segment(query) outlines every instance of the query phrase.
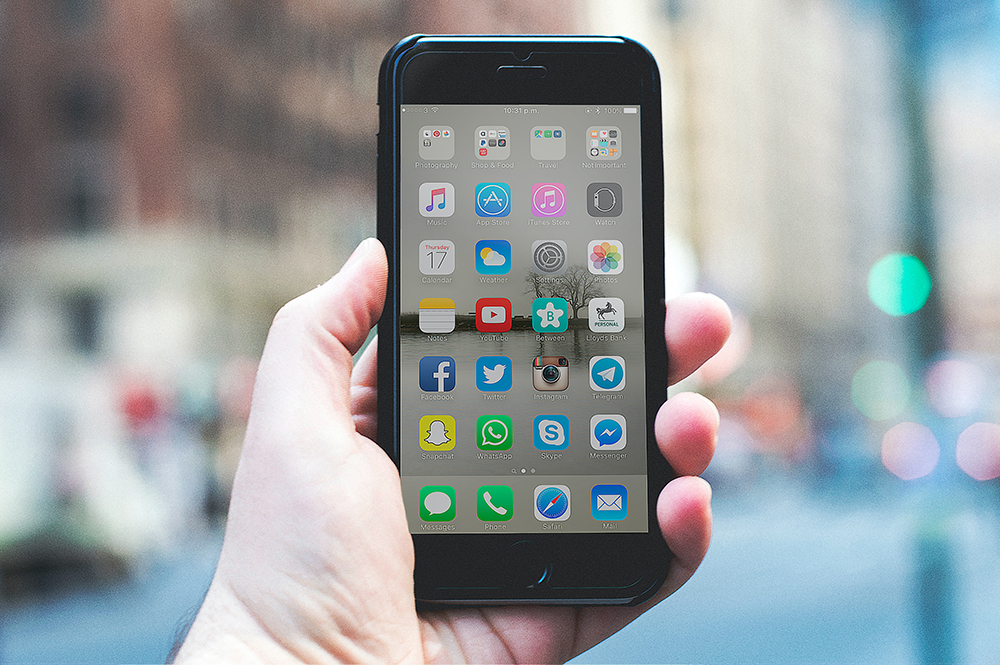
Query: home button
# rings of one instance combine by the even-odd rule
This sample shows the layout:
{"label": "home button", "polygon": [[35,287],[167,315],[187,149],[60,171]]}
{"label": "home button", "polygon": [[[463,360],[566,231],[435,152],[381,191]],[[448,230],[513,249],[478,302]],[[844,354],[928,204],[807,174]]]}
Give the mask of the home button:
{"label": "home button", "polygon": [[542,555],[542,550],[535,541],[521,541],[510,546],[504,557],[506,565],[504,584],[510,587],[524,589],[531,589],[541,587],[548,582],[551,572],[551,563]]}

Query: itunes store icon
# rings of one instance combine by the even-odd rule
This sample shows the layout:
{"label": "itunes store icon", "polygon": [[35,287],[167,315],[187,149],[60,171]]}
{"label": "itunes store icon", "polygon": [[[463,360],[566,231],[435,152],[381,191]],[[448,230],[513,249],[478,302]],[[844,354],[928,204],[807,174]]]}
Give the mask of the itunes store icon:
{"label": "itunes store icon", "polygon": [[534,215],[550,217],[562,216],[566,214],[566,189],[563,183],[537,183],[532,186],[531,193],[531,210]]}

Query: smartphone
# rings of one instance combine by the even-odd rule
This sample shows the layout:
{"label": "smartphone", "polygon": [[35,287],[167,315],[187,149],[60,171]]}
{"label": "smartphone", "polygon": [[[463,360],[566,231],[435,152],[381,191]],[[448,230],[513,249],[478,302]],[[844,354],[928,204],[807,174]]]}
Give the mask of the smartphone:
{"label": "smartphone", "polygon": [[672,472],[655,445],[653,419],[667,393],[663,295],[663,169],[660,88],[655,60],[639,43],[621,37],[415,36],[398,42],[381,63],[379,99],[378,232],[389,256],[389,285],[379,329],[378,441],[398,464],[406,514],[415,549],[415,593],[421,604],[631,604],[648,599],[663,583],[671,556],[658,527],[654,504]]}

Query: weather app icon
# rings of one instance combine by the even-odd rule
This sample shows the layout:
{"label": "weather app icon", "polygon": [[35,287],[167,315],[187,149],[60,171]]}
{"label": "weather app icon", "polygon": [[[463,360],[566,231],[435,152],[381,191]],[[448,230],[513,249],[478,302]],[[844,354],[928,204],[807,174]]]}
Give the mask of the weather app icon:
{"label": "weather app icon", "polygon": [[479,390],[485,392],[502,392],[509,391],[512,386],[512,362],[510,358],[505,356],[484,356],[477,359],[476,364],[476,383]]}
{"label": "weather app icon", "polygon": [[591,435],[591,445],[593,449],[601,451],[612,451],[624,449],[626,445],[626,421],[624,416],[616,414],[597,414],[592,417],[590,425]]}
{"label": "weather app icon", "polygon": [[509,185],[505,183],[479,183],[475,189],[476,214],[481,217],[504,217],[510,213],[510,198],[511,194]]}
{"label": "weather app icon", "polygon": [[590,365],[590,382],[592,390],[601,391],[621,391],[625,385],[625,362],[622,356],[596,356],[591,358]]}
{"label": "weather app icon", "polygon": [[503,275],[510,273],[511,253],[511,246],[509,241],[503,240],[481,240],[476,243],[475,250],[475,262],[477,273],[484,275]]}

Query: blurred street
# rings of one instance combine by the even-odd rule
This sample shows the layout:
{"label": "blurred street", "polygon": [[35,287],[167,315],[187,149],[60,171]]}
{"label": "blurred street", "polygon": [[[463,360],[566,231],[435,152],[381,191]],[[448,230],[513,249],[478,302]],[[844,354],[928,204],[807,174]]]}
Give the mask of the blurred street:
{"label": "blurred street", "polygon": [[[785,481],[776,481],[771,492],[757,490],[749,497],[723,499],[716,503],[714,542],[702,567],[685,587],[614,637],[576,659],[580,663],[631,662],[732,664],[737,663],[802,664],[908,665],[921,662],[915,621],[915,497],[902,497],[871,503],[809,498]],[[182,621],[200,602],[210,580],[221,539],[217,534],[190,543],[184,551],[158,560],[134,580],[95,591],[82,591],[54,601],[8,611],[3,621],[0,663],[163,663]],[[953,598],[957,608],[957,645],[962,662],[972,665],[995,663],[1000,631],[1000,532],[996,515],[974,510],[956,513],[944,527],[955,564]]]}

